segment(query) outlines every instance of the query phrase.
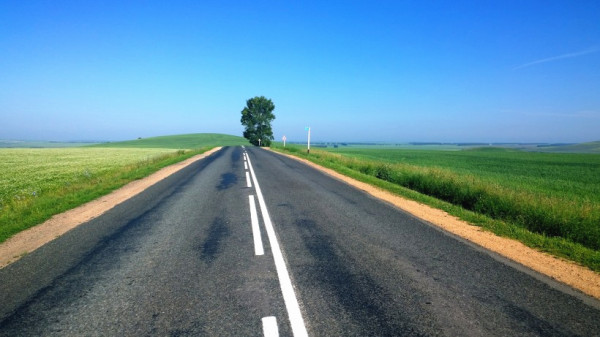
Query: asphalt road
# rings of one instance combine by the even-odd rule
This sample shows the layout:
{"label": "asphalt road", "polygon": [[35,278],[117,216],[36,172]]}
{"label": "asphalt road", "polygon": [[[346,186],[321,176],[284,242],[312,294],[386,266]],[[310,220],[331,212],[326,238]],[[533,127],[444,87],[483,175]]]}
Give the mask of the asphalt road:
{"label": "asphalt road", "polygon": [[280,335],[347,336],[600,336],[600,306],[599,302],[442,231],[398,209],[300,163],[260,149],[235,147],[224,149],[154,185],[141,194],[55,240],[0,271],[0,336],[262,336],[277,328]]}

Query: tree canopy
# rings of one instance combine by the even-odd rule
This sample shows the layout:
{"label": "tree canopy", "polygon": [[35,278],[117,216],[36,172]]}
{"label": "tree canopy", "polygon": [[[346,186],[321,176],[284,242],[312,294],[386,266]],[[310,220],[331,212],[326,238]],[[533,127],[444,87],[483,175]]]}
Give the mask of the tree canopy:
{"label": "tree canopy", "polygon": [[257,97],[246,100],[246,106],[242,111],[241,123],[245,126],[245,129],[243,135],[251,143],[258,146],[270,146],[272,140],[274,139],[271,125],[271,121],[275,119],[275,115],[272,113],[275,107],[272,101],[263,96]]}

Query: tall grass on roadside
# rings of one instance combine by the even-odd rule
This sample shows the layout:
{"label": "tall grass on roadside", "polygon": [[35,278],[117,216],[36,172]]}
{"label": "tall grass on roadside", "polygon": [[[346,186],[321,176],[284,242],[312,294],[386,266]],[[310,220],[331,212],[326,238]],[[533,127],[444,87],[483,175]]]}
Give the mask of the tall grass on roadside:
{"label": "tall grass on roadside", "polygon": [[339,165],[364,174],[405,187],[487,216],[512,223],[533,232],[552,237],[561,237],[594,250],[600,250],[600,205],[590,200],[571,200],[532,191],[510,189],[498,184],[484,181],[473,175],[456,173],[442,168],[416,166],[407,164],[378,162],[373,160],[362,160],[317,150],[313,150],[309,157],[297,147],[286,147],[285,151],[296,153],[318,163]]}

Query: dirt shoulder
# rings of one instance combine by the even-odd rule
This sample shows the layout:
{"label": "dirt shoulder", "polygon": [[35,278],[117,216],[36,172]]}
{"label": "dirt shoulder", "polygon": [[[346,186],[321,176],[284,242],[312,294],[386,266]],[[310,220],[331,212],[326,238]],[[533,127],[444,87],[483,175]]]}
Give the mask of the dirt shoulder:
{"label": "dirt shoulder", "polygon": [[143,179],[136,180],[109,194],[63,213],[54,216],[43,223],[19,233],[0,244],[0,269],[15,261],[45,244],[51,241],[77,226],[101,215],[117,205],[138,194],[159,181],[197,161],[202,159],[221,149],[221,147],[217,147],[206,152],[183,161],[164,168]]}
{"label": "dirt shoulder", "polygon": [[390,203],[397,207],[449,232],[476,244],[540,273],[550,277],[595,298],[600,299],[600,275],[586,268],[576,264],[533,249],[516,240],[497,236],[490,232],[482,230],[480,227],[472,225],[445,212],[417,202],[400,197],[389,192],[346,176],[332,170],[298,157],[273,151],[278,154],[300,161],[344,182],[366,192],[375,197]]}

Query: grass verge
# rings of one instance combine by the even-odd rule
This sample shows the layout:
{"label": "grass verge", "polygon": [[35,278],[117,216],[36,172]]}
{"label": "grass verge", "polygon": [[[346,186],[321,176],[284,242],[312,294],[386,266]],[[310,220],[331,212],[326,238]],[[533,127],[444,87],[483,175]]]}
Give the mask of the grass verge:
{"label": "grass verge", "polygon": [[[574,205],[561,205],[554,200],[540,202],[540,198],[532,199],[527,194],[509,193],[498,186],[486,186],[473,177],[466,180],[461,177],[442,170],[397,165],[371,160],[359,160],[320,150],[312,150],[310,155],[298,147],[290,146],[283,148],[274,143],[272,150],[288,153],[306,159],[350,177],[433,207],[441,209],[470,223],[481,227],[498,235],[519,240],[528,246],[575,262],[600,273],[600,254],[599,247],[600,237],[597,208],[582,205],[589,208],[587,212],[583,212]],[[540,226],[539,219],[544,221]]]}

